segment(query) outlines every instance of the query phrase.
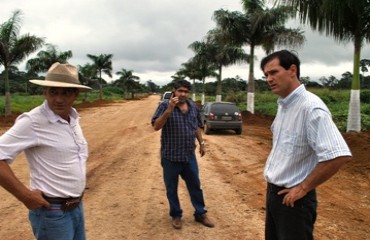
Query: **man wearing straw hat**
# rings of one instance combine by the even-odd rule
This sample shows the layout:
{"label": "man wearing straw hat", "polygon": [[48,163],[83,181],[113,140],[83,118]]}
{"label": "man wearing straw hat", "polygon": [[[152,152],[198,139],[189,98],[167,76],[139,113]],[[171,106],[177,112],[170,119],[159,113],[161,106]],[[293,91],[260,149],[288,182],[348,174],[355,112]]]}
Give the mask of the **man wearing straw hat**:
{"label": "man wearing straw hat", "polygon": [[[78,79],[78,71],[76,67],[69,64],[61,64],[57,62],[50,67],[44,80],[30,80],[31,83],[43,86],[44,103],[29,112],[24,113],[17,118],[14,125],[0,137],[0,185],[13,195],[29,209],[29,217],[34,235],[38,239],[63,240],[81,240],[86,239],[82,198],[86,181],[86,162],[88,155],[87,143],[80,127],[78,113],[72,106],[81,91],[88,91],[92,89],[81,84]],[[15,175],[9,166],[21,151],[24,151],[30,168],[30,187],[25,186]]]}

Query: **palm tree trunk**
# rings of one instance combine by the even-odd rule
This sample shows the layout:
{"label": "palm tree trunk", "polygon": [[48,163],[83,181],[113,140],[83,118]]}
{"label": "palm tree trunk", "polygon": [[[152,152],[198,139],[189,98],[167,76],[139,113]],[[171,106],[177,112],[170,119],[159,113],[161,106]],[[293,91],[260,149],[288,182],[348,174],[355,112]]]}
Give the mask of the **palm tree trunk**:
{"label": "palm tree trunk", "polygon": [[203,78],[202,81],[202,93],[201,104],[204,105],[205,101],[205,88],[204,90],[205,86],[205,78]]}
{"label": "palm tree trunk", "polygon": [[352,132],[350,131],[359,132],[361,131],[361,123],[360,104],[360,90],[353,90],[352,88],[350,95],[350,99],[348,116],[347,123],[347,132]]}
{"label": "palm tree trunk", "polygon": [[347,124],[347,132],[351,131],[360,132],[361,130],[361,118],[360,95],[360,84],[359,73],[360,59],[361,45],[361,41],[357,41],[357,39],[356,38],[354,42],[355,48],[354,53],[354,57],[352,86],[350,98],[348,117]]}
{"label": "palm tree trunk", "polygon": [[192,99],[195,103],[196,99],[196,94],[195,83],[195,79],[193,79],[193,92],[192,96],[194,96],[192,98],[194,99]]}
{"label": "palm tree trunk", "polygon": [[254,45],[255,44],[251,43],[250,50],[250,55],[249,72],[248,83],[247,102],[247,108],[246,110],[253,114],[254,114],[254,97],[255,91],[254,72]]}
{"label": "palm tree trunk", "polygon": [[219,69],[219,75],[217,79],[217,87],[216,102],[221,102],[222,98],[222,88],[221,84],[222,74],[222,67],[220,64]]}
{"label": "palm tree trunk", "polygon": [[99,78],[100,82],[99,87],[100,87],[100,91],[99,96],[101,101],[103,99],[102,86],[102,79],[101,74],[102,76],[101,71],[100,69],[99,74]]}
{"label": "palm tree trunk", "polygon": [[3,66],[5,67],[4,72],[5,70],[5,116],[10,116],[11,114],[11,97],[10,92],[9,79],[8,68],[7,66]]}
{"label": "palm tree trunk", "polygon": [[5,94],[5,116],[10,116],[11,114],[11,97],[10,92],[7,91]]}

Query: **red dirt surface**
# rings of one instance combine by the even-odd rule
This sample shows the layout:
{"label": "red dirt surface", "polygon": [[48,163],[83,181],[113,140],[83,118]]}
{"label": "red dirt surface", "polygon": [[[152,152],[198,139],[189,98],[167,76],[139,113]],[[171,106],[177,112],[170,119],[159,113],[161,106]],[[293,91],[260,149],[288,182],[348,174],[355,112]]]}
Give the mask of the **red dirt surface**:
{"label": "red dirt surface", "polygon": [[[180,181],[179,194],[184,212],[184,224],[181,230],[173,230],[168,212],[168,204],[163,183],[159,157],[159,132],[154,131],[150,125],[150,119],[158,104],[159,96],[151,96],[147,98],[133,101],[84,103],[76,106],[81,116],[81,125],[89,145],[89,155],[87,177],[87,185],[84,200],[87,236],[89,240],[136,239],[178,239],[193,240],[197,239],[224,240],[244,239],[249,240],[264,239],[265,183],[262,173],[266,158],[271,148],[271,133],[269,128],[274,118],[268,116],[243,113],[244,124],[242,135],[237,135],[230,131],[222,131],[209,135],[204,135],[206,142],[206,156],[198,158],[202,185],[210,218],[215,222],[216,227],[212,229],[206,228],[195,222],[192,215],[193,210],[184,183]],[[370,132],[343,134],[353,153],[353,160],[345,166],[332,178],[318,188],[318,216],[315,228],[315,239],[326,240],[370,240]],[[10,194],[0,187],[0,217],[0,239],[9,240],[33,239],[27,216],[28,210]],[[11,167],[23,183],[28,184],[28,166],[22,153]],[[0,117],[0,134],[12,125],[17,114],[7,117]]]}

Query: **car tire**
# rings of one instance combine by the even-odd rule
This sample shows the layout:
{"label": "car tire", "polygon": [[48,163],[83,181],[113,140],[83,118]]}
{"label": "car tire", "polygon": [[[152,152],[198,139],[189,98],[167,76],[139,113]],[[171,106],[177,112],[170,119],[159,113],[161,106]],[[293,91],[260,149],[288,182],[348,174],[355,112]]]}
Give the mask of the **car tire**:
{"label": "car tire", "polygon": [[235,133],[238,135],[241,135],[242,131],[242,130],[240,127],[239,129],[235,129]]}
{"label": "car tire", "polygon": [[211,130],[208,126],[206,122],[204,125],[204,133],[208,135],[209,133],[210,135]]}

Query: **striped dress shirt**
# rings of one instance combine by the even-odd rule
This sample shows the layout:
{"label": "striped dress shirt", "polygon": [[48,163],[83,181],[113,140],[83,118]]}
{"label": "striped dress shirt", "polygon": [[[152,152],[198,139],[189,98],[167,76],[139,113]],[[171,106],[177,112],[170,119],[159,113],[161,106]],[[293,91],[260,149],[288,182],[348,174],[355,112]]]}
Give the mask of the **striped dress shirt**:
{"label": "striped dress shirt", "polygon": [[11,163],[20,152],[24,151],[29,164],[30,172],[30,190],[39,189],[46,195],[50,197],[78,197],[83,193],[86,182],[86,162],[88,155],[88,148],[79,123],[79,117],[75,109],[71,109],[70,118],[70,122],[63,119],[50,110],[46,101],[43,104],[26,113],[19,116],[13,126],[5,133],[0,138],[0,159],[5,160]]}
{"label": "striped dress shirt", "polygon": [[266,163],[264,171],[264,176],[267,182],[284,187],[289,188],[299,184],[310,174],[319,162],[327,161],[342,156],[351,156],[350,150],[338,129],[332,120],[330,111],[320,98],[312,93],[306,91],[304,85],[300,85],[297,89],[284,99],[278,98],[278,111],[271,128],[273,135],[273,144],[272,149]]}

